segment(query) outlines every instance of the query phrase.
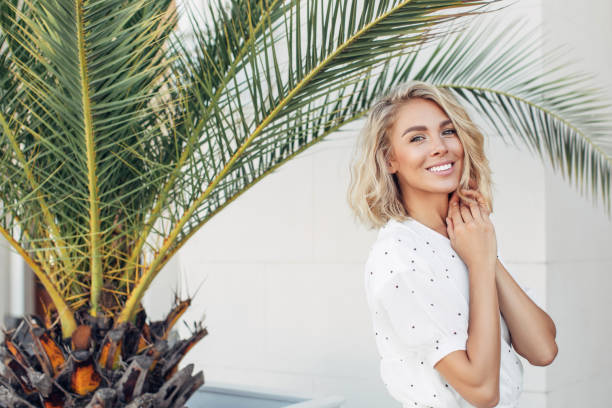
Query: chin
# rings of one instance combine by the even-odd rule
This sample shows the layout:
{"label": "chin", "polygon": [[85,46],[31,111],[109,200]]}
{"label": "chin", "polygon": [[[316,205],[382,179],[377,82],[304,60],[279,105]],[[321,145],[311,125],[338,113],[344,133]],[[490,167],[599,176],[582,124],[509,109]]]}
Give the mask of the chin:
{"label": "chin", "polygon": [[454,187],[442,187],[444,186],[437,187],[431,186],[428,188],[424,188],[423,190],[427,191],[434,194],[450,194],[454,192],[457,189],[458,185]]}

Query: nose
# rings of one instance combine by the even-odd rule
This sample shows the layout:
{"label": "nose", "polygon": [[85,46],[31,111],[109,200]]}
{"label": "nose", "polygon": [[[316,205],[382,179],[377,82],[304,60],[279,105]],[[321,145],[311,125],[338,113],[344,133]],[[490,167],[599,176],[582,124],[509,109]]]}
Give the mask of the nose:
{"label": "nose", "polygon": [[443,138],[439,135],[433,137],[433,143],[431,155],[444,155],[448,152],[448,148]]}

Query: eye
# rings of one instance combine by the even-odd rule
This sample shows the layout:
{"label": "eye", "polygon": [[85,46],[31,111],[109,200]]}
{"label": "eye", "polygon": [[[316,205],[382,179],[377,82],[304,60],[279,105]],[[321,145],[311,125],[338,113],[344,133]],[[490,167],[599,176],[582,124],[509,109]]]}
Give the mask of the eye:
{"label": "eye", "polygon": [[409,141],[412,142],[416,140],[416,139],[420,137],[421,138],[423,138],[423,136],[419,135],[415,136]]}
{"label": "eye", "polygon": [[454,129],[447,129],[443,131],[443,134],[456,134],[456,130]]}

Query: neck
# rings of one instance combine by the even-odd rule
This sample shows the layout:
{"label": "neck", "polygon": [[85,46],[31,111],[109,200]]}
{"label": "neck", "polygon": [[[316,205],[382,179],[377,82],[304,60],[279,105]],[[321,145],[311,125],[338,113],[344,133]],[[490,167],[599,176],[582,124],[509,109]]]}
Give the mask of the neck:
{"label": "neck", "polygon": [[448,212],[449,193],[433,193],[420,190],[414,190],[402,195],[403,200],[403,204],[409,215],[411,217],[448,238],[446,219]]}

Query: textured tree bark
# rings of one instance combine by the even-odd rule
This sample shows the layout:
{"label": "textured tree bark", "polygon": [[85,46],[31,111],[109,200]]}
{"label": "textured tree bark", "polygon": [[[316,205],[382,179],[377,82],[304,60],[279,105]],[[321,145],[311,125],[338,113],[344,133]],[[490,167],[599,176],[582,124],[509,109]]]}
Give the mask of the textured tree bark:
{"label": "textured tree bark", "polygon": [[69,339],[63,339],[61,327],[55,324],[56,317],[42,319],[34,316],[20,321],[15,328],[8,330],[0,347],[0,408],[40,408],[111,408],[128,407],[183,408],[187,400],[205,382],[202,371],[193,376],[193,363],[178,371],[178,366],[183,356],[208,333],[199,322],[195,325],[191,336],[183,340],[176,340],[167,334],[185,308],[185,302],[178,302],[163,321],[146,323],[146,316],[142,311],[135,324],[127,323],[115,328],[110,318],[93,318],[85,311],[77,316],[77,327]]}

